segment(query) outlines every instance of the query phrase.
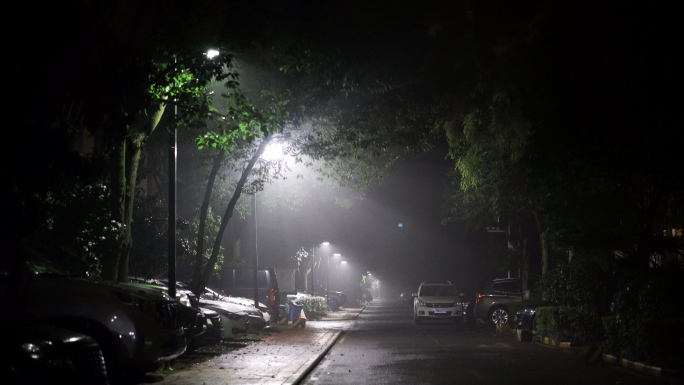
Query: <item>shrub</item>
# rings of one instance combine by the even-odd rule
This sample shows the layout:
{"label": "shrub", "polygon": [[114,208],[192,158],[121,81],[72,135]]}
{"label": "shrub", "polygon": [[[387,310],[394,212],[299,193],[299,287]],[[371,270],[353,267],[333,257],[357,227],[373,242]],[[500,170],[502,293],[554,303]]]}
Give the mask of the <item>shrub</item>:
{"label": "shrub", "polygon": [[684,286],[682,272],[677,270],[660,269],[649,271],[628,281],[627,285],[619,290],[615,295],[612,306],[613,314],[602,319],[606,334],[603,350],[619,357],[654,365],[670,367],[684,367],[684,333],[681,326],[684,321],[684,311],[682,305],[684,301]]}
{"label": "shrub", "polygon": [[304,295],[298,295],[294,296],[288,296],[288,302],[286,305],[286,314],[289,314],[289,302],[295,302],[299,303],[303,305],[303,309],[307,318],[311,319],[315,319],[319,318],[324,315],[330,310],[325,301],[325,297]]}
{"label": "shrub", "polygon": [[552,269],[540,280],[539,286],[546,299],[556,303],[574,307],[580,307],[585,308],[592,312],[604,310],[607,296],[606,274],[598,262],[588,257],[563,263]]}
{"label": "shrub", "polygon": [[591,343],[603,340],[604,330],[601,323],[601,319],[594,313],[581,308],[560,306],[548,306],[536,308],[537,330],[538,335],[546,336],[559,341],[578,342],[587,342]]}

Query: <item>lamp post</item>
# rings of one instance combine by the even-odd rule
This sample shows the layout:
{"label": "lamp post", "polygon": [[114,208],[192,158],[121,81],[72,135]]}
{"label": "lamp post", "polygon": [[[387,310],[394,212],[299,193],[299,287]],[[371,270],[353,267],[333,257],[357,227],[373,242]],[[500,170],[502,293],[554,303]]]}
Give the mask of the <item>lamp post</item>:
{"label": "lamp post", "polygon": [[[168,142],[169,150],[168,155],[169,169],[168,173],[169,177],[168,194],[169,192],[168,203],[168,209],[169,213],[168,222],[168,293],[170,297],[175,299],[176,295],[176,273],[175,269],[176,261],[176,222],[177,200],[177,122],[178,109],[177,99],[174,99],[174,121],[172,129],[169,130],[168,137]],[[204,54],[210,59],[218,55],[219,51],[213,49]]]}
{"label": "lamp post", "polygon": [[[326,273],[326,296],[325,294],[326,299],[326,303],[327,303],[329,295],[329,269],[330,259],[330,255],[329,253],[327,258]],[[338,253],[336,253],[332,256],[337,257],[342,255]]]}
{"label": "lamp post", "polygon": [[[315,297],[315,272],[316,268],[315,259],[315,251],[316,245],[312,245],[312,270],[311,274],[312,278],[312,284],[311,295]],[[330,243],[326,241],[327,242],[323,242],[319,245],[327,246]],[[320,265],[320,257],[319,259],[319,267]]]}
{"label": "lamp post", "polygon": [[256,190],[254,190],[253,195],[253,208],[254,212],[255,234],[255,252],[253,262],[253,270],[254,278],[253,276],[254,294],[254,307],[258,309],[259,308],[258,291],[259,290],[258,283],[258,230],[257,213],[257,209]]}

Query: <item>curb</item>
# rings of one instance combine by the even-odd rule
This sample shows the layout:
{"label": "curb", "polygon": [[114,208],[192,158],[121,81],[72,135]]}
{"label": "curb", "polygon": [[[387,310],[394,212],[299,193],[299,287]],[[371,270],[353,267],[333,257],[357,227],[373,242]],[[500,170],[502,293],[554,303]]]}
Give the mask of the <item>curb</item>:
{"label": "curb", "polygon": [[332,317],[324,317],[318,320],[319,321],[343,321],[356,320],[361,313],[367,307],[366,303],[357,313],[352,316],[346,317],[338,317],[340,318]]}
{"label": "curb", "polygon": [[[619,358],[610,354],[605,353],[601,353],[601,358],[596,357],[589,357],[588,364],[604,363],[618,365],[630,370],[649,375],[659,377],[674,377],[679,378],[684,377],[684,371],[672,369],[668,369],[660,367],[647,365],[641,362],[631,361],[623,358]],[[563,348],[568,348],[585,347],[585,351],[588,344],[577,342],[559,342],[547,337],[538,337],[538,342],[552,346]],[[586,361],[588,357],[598,353],[590,349],[584,352]]]}
{"label": "curb", "polygon": [[313,370],[327,354],[337,342],[345,332],[343,331],[338,331],[337,334],[328,345],[312,362],[308,364],[307,368],[303,370],[291,384],[295,385],[301,383]]}
{"label": "curb", "polygon": [[556,341],[548,337],[544,337],[539,339],[539,342],[552,346],[554,346],[562,348],[568,348],[583,347],[587,344],[583,343],[577,342],[562,342]]}
{"label": "curb", "polygon": [[[310,363],[306,369],[302,371],[298,377],[292,382],[293,385],[300,384],[313,370],[328,353],[332,348],[345,333],[344,331],[338,331],[337,334],[323,351]],[[356,319],[361,312],[366,309],[367,303],[366,305],[351,319]]]}
{"label": "curb", "polygon": [[630,370],[649,375],[659,377],[680,377],[684,376],[684,372],[681,371],[654,366],[647,365],[641,362],[636,362],[623,358],[619,358],[611,354],[603,353],[602,358],[604,363],[606,363],[618,365]]}

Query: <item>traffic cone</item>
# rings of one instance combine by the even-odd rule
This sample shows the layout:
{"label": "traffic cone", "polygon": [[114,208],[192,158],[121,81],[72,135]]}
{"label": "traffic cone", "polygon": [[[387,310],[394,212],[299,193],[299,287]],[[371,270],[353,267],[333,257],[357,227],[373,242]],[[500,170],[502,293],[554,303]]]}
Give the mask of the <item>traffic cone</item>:
{"label": "traffic cone", "polygon": [[299,318],[293,321],[293,327],[305,328],[307,318],[306,318],[304,310],[302,309],[300,313],[300,314]]}

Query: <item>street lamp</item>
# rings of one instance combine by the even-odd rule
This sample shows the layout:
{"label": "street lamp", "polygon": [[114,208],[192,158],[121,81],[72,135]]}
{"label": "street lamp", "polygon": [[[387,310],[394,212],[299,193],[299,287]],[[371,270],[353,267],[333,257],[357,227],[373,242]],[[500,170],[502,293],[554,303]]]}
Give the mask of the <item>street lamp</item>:
{"label": "street lamp", "polygon": [[[312,288],[311,292],[312,296],[315,296],[315,275],[314,277],[316,265],[315,264],[315,251],[316,245],[315,245],[313,246],[312,247],[312,273],[311,271],[312,279]],[[328,246],[329,242],[325,241],[327,242],[323,242],[319,245]]]}
{"label": "street lamp", "polygon": [[[176,273],[175,269],[176,261],[176,221],[177,199],[177,124],[178,106],[174,98],[174,123],[168,134],[168,144],[169,148],[168,157],[169,166],[168,207],[169,214],[168,221],[168,292],[170,297],[175,299],[176,295]],[[205,54],[210,59],[220,54],[216,50],[210,50]]]}
{"label": "street lamp", "polygon": [[[327,303],[329,294],[329,271],[330,259],[330,255],[329,253],[327,258],[326,273],[326,296],[325,294],[326,299],[326,303]],[[337,257],[341,256],[341,254],[337,253],[336,253],[332,256]]]}

